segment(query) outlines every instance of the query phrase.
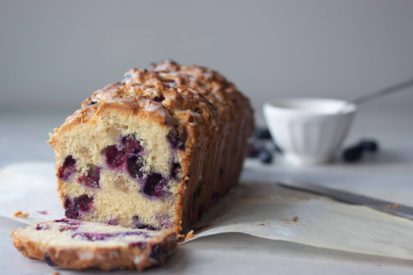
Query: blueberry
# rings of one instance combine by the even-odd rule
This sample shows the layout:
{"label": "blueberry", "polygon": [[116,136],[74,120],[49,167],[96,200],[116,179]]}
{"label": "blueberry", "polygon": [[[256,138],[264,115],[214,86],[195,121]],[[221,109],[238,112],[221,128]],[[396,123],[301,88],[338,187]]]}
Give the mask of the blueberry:
{"label": "blueberry", "polygon": [[100,168],[94,165],[92,165],[88,170],[87,175],[80,176],[78,179],[78,182],[88,187],[95,188],[99,188],[100,174]]}
{"label": "blueberry", "polygon": [[88,212],[92,208],[93,202],[93,197],[89,197],[89,196],[85,194],[80,196],[73,199],[66,198],[64,202],[65,214],[65,216],[71,219],[76,219],[80,217],[80,212]]}
{"label": "blueberry", "polygon": [[258,156],[259,150],[254,144],[250,143],[249,145],[248,143],[247,152],[247,157],[250,158],[256,158]]}
{"label": "blueberry", "polygon": [[112,218],[108,220],[107,223],[109,225],[118,225],[119,223],[117,218]]}
{"label": "blueberry", "polygon": [[377,142],[371,139],[364,139],[360,141],[359,145],[364,151],[368,152],[375,153],[379,150],[379,146]]}
{"label": "blueberry", "polygon": [[168,228],[172,227],[173,223],[173,222],[168,214],[163,214],[160,213],[156,214],[156,219],[161,228]]}
{"label": "blueberry", "polygon": [[157,102],[161,102],[165,99],[164,96],[160,95],[162,96],[156,96],[152,99]]}
{"label": "blueberry", "polygon": [[79,226],[77,225],[62,225],[64,226],[60,226],[59,230],[60,232],[69,231],[74,231],[79,229]]}
{"label": "blueberry", "polygon": [[178,174],[179,174],[181,167],[179,163],[177,162],[173,162],[171,166],[171,170],[170,173],[171,178],[176,179]]}
{"label": "blueberry", "polygon": [[46,263],[50,266],[55,266],[56,264],[54,262],[47,253],[45,254],[44,255],[44,259]]}
{"label": "blueberry", "polygon": [[112,169],[119,168],[123,165],[124,161],[124,156],[125,156],[124,152],[119,150],[116,145],[112,145],[107,147],[103,150],[103,154],[105,155],[107,165]]}
{"label": "blueberry", "polygon": [[186,149],[185,148],[185,144],[178,135],[178,132],[174,130],[172,130],[168,133],[167,138],[168,142],[171,144],[172,148],[182,150]]}
{"label": "blueberry", "polygon": [[161,229],[157,227],[152,225],[146,224],[141,222],[139,217],[140,216],[136,215],[132,217],[133,226],[134,228],[139,229],[157,230],[159,230]]}
{"label": "blueberry", "polygon": [[50,229],[50,225],[46,224],[40,224],[42,223],[36,225],[36,230],[46,230]]}
{"label": "blueberry", "polygon": [[262,140],[266,140],[271,139],[271,135],[269,130],[267,128],[257,127],[254,131],[254,136],[258,139]]}
{"label": "blueberry", "polygon": [[158,197],[162,196],[165,192],[163,189],[167,184],[168,182],[161,174],[157,173],[152,173],[148,175],[144,184],[143,192],[148,195],[151,196]]}
{"label": "blueberry", "polygon": [[347,148],[343,152],[342,157],[345,162],[347,162],[351,163],[360,161],[362,157],[363,151],[362,147],[358,145]]}
{"label": "blueberry", "polygon": [[93,198],[88,196],[88,195],[85,194],[78,197],[74,200],[75,204],[78,208],[80,211],[85,212],[90,211],[93,202]]}
{"label": "blueberry", "polygon": [[71,219],[61,218],[63,219],[57,219],[53,221],[57,223],[62,223],[70,225],[80,225],[81,223],[80,221]]}
{"label": "blueberry", "polygon": [[140,141],[135,138],[134,135],[129,135],[127,136],[126,136],[121,139],[121,143],[124,147],[123,151],[127,154],[131,154],[131,153],[135,154],[139,153],[142,149],[142,146],[140,145]]}
{"label": "blueberry", "polygon": [[261,149],[258,155],[259,160],[263,163],[265,164],[269,164],[272,163],[273,157],[270,151],[264,148],[262,149]]}
{"label": "blueberry", "polygon": [[58,177],[63,180],[67,180],[70,176],[76,172],[76,160],[71,156],[73,155],[70,155],[66,157],[63,164],[58,170]]}
{"label": "blueberry", "polygon": [[150,253],[149,257],[153,260],[158,263],[161,262],[161,259],[163,255],[163,249],[161,245],[157,244],[153,244],[152,247],[151,253]]}
{"label": "blueberry", "polygon": [[143,176],[143,172],[141,171],[143,166],[143,161],[142,157],[138,156],[134,156],[127,159],[127,169],[131,177],[136,178],[142,178]]}
{"label": "blueberry", "polygon": [[79,212],[74,205],[73,200],[66,198],[64,202],[65,214],[65,216],[71,219],[77,219],[79,216]]}
{"label": "blueberry", "polygon": [[111,145],[104,148],[102,152],[106,158],[106,162],[109,167],[113,169],[118,169],[124,167],[127,162],[129,166],[129,161],[128,157],[133,156],[141,152],[143,148],[140,144],[139,140],[136,139],[134,135],[128,135],[121,138],[120,144],[116,145]]}

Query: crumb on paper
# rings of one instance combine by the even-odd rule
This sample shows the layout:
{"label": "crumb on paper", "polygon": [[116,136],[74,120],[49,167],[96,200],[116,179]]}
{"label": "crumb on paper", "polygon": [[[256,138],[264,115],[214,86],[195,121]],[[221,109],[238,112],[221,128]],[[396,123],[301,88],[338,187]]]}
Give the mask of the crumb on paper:
{"label": "crumb on paper", "polygon": [[293,222],[295,223],[299,221],[299,217],[298,216],[294,216],[291,218],[285,219],[282,221],[286,224],[290,224],[289,223]]}
{"label": "crumb on paper", "polygon": [[15,217],[20,218],[26,218],[30,215],[26,212],[25,212],[18,210],[20,211],[16,211],[14,214]]}
{"label": "crumb on paper", "polygon": [[48,214],[48,211],[46,210],[39,210],[37,211],[39,214],[46,215]]}
{"label": "crumb on paper", "polygon": [[192,239],[194,236],[195,235],[193,230],[189,231],[186,235],[185,233],[184,241],[186,241]]}
{"label": "crumb on paper", "polygon": [[387,208],[391,208],[396,209],[401,207],[401,205],[396,203],[392,204],[388,204],[384,206]]}
{"label": "crumb on paper", "polygon": [[52,273],[54,274],[52,275],[59,275],[60,273],[56,271]]}

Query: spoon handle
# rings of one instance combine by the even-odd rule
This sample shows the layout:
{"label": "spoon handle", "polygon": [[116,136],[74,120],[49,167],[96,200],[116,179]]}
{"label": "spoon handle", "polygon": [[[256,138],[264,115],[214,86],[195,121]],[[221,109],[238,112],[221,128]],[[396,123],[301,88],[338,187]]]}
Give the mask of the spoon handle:
{"label": "spoon handle", "polygon": [[400,91],[412,86],[413,86],[413,78],[412,78],[408,80],[385,88],[375,92],[362,96],[359,97],[351,101],[353,103],[357,105],[358,105],[367,101],[369,101],[378,97],[386,95]]}

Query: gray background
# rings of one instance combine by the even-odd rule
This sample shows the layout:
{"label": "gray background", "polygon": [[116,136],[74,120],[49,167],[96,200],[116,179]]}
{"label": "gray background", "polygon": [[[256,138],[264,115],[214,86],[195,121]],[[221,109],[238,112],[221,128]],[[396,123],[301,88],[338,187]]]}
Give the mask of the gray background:
{"label": "gray background", "polygon": [[[377,0],[355,0],[337,1],[327,0],[295,1],[171,1],[58,1],[54,0],[20,1],[2,1],[0,7],[0,110],[4,112],[11,111],[63,111],[66,115],[78,107],[80,102],[94,90],[106,84],[120,79],[124,71],[131,67],[145,67],[154,61],[171,58],[186,64],[202,64],[219,70],[238,85],[251,99],[256,109],[260,108],[263,102],[272,98],[288,96],[318,96],[348,99],[413,76],[413,1]],[[413,108],[413,92],[398,95],[369,104],[366,108],[379,109],[385,105],[397,108]]]}
{"label": "gray background", "polygon": [[[111,81],[117,81],[128,67],[147,67],[151,62],[170,57],[184,63],[198,63],[218,69],[236,83],[251,98],[258,111],[264,101],[277,97],[292,96],[321,96],[348,99],[413,76],[413,1],[385,0],[219,1],[125,1],[81,0],[76,1],[42,0],[0,0],[0,167],[22,161],[53,161],[53,154],[46,142],[49,133],[94,90]],[[266,274],[411,274],[412,262],[365,256],[239,236],[222,235],[200,240],[181,247],[166,268],[155,269],[154,273],[200,274],[247,273]],[[290,175],[307,182],[328,183],[358,192],[367,190],[391,199],[412,182],[413,88],[405,93],[373,102],[362,107],[355,120],[346,143],[353,143],[361,137],[373,137],[380,142],[380,154],[369,156],[357,165],[338,163],[314,168],[296,169],[277,164],[280,155],[275,155],[276,163],[256,170],[257,179],[278,180]],[[47,265],[22,259],[12,247],[8,237],[11,227],[0,226],[0,242],[10,257],[1,257],[0,270],[13,270],[14,274],[38,273],[42,270],[53,272]],[[404,192],[405,199],[413,197],[412,192]]]}

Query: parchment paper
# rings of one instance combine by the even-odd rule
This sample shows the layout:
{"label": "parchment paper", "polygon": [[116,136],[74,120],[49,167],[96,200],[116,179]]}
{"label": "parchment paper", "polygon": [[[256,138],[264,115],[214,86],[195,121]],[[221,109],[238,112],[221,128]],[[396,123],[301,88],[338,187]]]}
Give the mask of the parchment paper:
{"label": "parchment paper", "polygon": [[[236,232],[248,234],[262,238],[288,241],[317,247],[333,249],[357,253],[413,260],[413,222],[406,219],[393,216],[360,206],[353,206],[336,202],[326,198],[284,189],[272,183],[243,182],[229,196],[218,204],[215,208],[198,226],[198,233],[190,241],[206,236],[223,233]],[[0,172],[0,215],[12,219],[17,220],[23,224],[29,224],[39,221],[63,217],[63,211],[57,195],[53,165],[49,163],[23,163],[4,167]],[[17,218],[13,215],[18,209],[29,214],[28,218]]]}

